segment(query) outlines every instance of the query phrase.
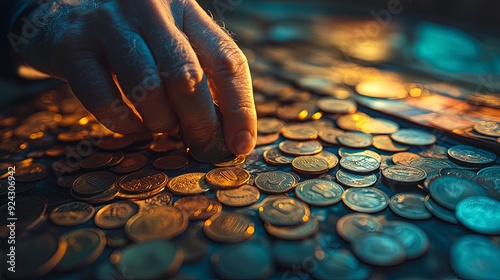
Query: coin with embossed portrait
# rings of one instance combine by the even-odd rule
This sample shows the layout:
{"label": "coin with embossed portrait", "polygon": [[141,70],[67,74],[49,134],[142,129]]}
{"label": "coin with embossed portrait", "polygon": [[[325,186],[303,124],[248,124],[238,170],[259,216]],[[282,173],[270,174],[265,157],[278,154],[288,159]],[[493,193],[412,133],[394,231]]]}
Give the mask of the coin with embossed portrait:
{"label": "coin with embossed portrait", "polygon": [[229,206],[236,207],[240,207],[250,205],[257,202],[260,196],[260,192],[256,187],[249,185],[244,185],[237,188],[217,190],[216,195],[217,199],[223,204]]}
{"label": "coin with embossed portrait", "polygon": [[54,225],[63,226],[74,226],[79,225],[84,223],[93,217],[95,210],[93,206],[84,202],[80,202],[74,201],[72,202],[66,203],[55,208],[50,212],[49,218]]}
{"label": "coin with embossed portrait", "polygon": [[255,225],[249,218],[244,215],[232,212],[221,212],[211,217],[205,221],[203,228],[205,235],[212,240],[217,242],[230,243],[234,243],[243,241],[248,239],[254,234],[255,230]]}
{"label": "coin with embossed portrait", "polygon": [[99,227],[105,229],[112,229],[119,228],[125,225],[128,219],[133,216],[139,211],[139,207],[136,203],[129,201],[119,201],[121,202],[116,202],[106,205],[99,210],[96,214],[94,220],[95,224]]}
{"label": "coin with embossed portrait", "polygon": [[235,188],[243,185],[247,183],[250,178],[250,174],[245,170],[240,167],[221,167],[213,169],[206,174],[205,179],[208,184],[214,187],[219,188]]}

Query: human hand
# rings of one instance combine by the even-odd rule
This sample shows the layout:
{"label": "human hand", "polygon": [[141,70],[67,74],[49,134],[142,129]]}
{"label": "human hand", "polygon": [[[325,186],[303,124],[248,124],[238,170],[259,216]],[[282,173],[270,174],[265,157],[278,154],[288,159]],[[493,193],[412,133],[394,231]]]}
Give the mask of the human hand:
{"label": "human hand", "polygon": [[[212,141],[220,126],[213,104],[214,100],[219,106],[223,121],[224,139],[230,151],[236,154],[248,153],[254,148],[256,136],[256,119],[249,68],[245,56],[228,34],[213,21],[194,0],[175,1],[157,0],[65,0],[47,4],[51,9],[41,6],[32,12],[44,16],[45,23],[27,43],[19,45],[19,55],[24,62],[42,71],[69,82],[74,93],[88,110],[101,122],[111,130],[124,134],[140,131],[146,128],[153,132],[169,132],[180,126],[186,146],[206,146]],[[114,80],[113,75],[133,107],[128,106]]]}

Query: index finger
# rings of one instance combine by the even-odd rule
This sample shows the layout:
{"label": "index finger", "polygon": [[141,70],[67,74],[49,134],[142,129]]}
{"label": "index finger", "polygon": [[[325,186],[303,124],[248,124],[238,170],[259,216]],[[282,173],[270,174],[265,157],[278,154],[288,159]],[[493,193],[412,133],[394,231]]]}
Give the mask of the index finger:
{"label": "index finger", "polygon": [[218,104],[223,118],[223,125],[225,141],[232,152],[236,154],[247,154],[254,148],[256,140],[256,115],[250,73],[246,57],[229,35],[217,25],[195,1],[187,1],[184,11],[184,19],[183,30],[198,55],[201,64],[209,81],[214,99]]}

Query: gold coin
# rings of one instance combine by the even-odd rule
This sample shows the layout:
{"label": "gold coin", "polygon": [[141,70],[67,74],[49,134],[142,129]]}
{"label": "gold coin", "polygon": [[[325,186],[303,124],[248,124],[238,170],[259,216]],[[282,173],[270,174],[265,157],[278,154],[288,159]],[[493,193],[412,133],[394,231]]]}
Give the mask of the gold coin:
{"label": "gold coin", "polygon": [[357,84],[355,88],[360,95],[377,98],[392,99],[398,99],[405,98],[408,94],[404,84],[398,81],[393,81],[381,79],[372,79],[363,81]]}
{"label": "gold coin", "polygon": [[224,242],[231,243],[240,242],[248,239],[254,234],[255,230],[255,226],[253,222],[248,218],[242,214],[225,212],[221,212],[213,216],[205,221],[203,229],[206,236],[212,240],[219,242]]}
{"label": "gold coin", "polygon": [[255,179],[254,183],[256,187],[265,192],[270,193],[283,193],[287,192],[294,187],[298,181],[292,174],[280,171],[269,171],[271,172],[260,173]]}
{"label": "gold coin", "polygon": [[208,184],[214,187],[219,188],[235,188],[243,185],[247,183],[250,178],[250,174],[245,170],[239,167],[220,167],[222,168],[217,168],[210,171],[206,174],[205,179]]}
{"label": "gold coin", "polygon": [[388,135],[377,135],[373,137],[373,146],[377,149],[382,151],[395,152],[402,152],[408,150],[410,147],[403,144],[400,144],[393,141],[392,140]]}
{"label": "gold coin", "polygon": [[185,211],[188,215],[190,220],[205,220],[218,213],[222,210],[222,206],[220,202],[212,198],[210,198],[204,195],[196,195],[194,196],[189,196],[183,197],[178,200],[174,203],[174,206]]}
{"label": "gold coin", "polygon": [[164,187],[167,183],[168,178],[166,174],[160,171],[154,170],[143,169],[130,174],[124,176],[119,179],[118,184],[120,189],[126,192],[131,193],[139,193],[152,191],[156,189]]}
{"label": "gold coin", "polygon": [[345,133],[346,132],[342,130],[337,128],[329,127],[325,127],[327,128],[321,128],[318,133],[319,139],[329,144],[336,145],[338,145],[337,137]]}
{"label": "gold coin", "polygon": [[268,233],[273,236],[285,240],[299,240],[307,238],[307,237],[315,235],[319,230],[319,223],[316,219],[312,218],[305,223],[293,226],[274,226],[269,223],[268,222],[264,223],[265,228]]}
{"label": "gold coin", "polygon": [[64,235],[68,245],[66,252],[61,260],[54,269],[55,271],[64,272],[72,271],[89,265],[98,259],[105,247],[106,239],[104,232],[102,230],[95,228],[85,228],[81,229],[75,230]]}
{"label": "gold coin", "polygon": [[231,155],[219,161],[211,162],[214,165],[218,167],[233,167],[240,166],[244,164],[246,159],[246,156],[242,154],[243,155],[235,155],[231,154]]}
{"label": "gold coin", "polygon": [[100,194],[109,189],[114,185],[117,179],[115,175],[107,171],[98,171],[86,173],[77,178],[73,183],[72,191],[85,196],[95,195]]}
{"label": "gold coin", "polygon": [[315,127],[305,124],[291,124],[287,126],[281,132],[284,137],[291,140],[305,140],[316,139],[318,135],[318,131]]}
{"label": "gold coin", "polygon": [[274,165],[286,165],[291,164],[291,163],[294,158],[293,156],[288,155],[281,153],[279,149],[274,147],[264,151],[263,156],[264,160],[268,163]]}
{"label": "gold coin", "polygon": [[324,150],[317,154],[313,156],[316,157],[326,160],[328,164],[328,168],[331,169],[335,167],[338,163],[339,160],[337,156],[329,151]]}
{"label": "gold coin", "polygon": [[99,227],[105,229],[113,229],[121,227],[126,223],[128,219],[137,213],[139,209],[139,207],[136,203],[127,201],[122,201],[106,205],[99,210],[96,214],[94,220],[95,224]]}
{"label": "gold coin", "polygon": [[489,121],[481,121],[474,124],[474,130],[479,133],[485,135],[495,137],[499,137],[500,135],[500,124],[499,122]]}
{"label": "gold coin", "polygon": [[54,225],[63,226],[74,226],[82,224],[91,219],[95,212],[95,210],[93,206],[87,203],[74,201],[72,202],[66,203],[55,208],[50,212],[49,218]]}
{"label": "gold coin", "polygon": [[355,113],[357,110],[357,106],[355,102],[351,100],[347,99],[339,99],[331,97],[324,97],[317,100],[317,107],[322,111],[326,113],[336,114],[340,114]]}
{"label": "gold coin", "polygon": [[84,195],[80,194],[77,192],[75,192],[73,188],[71,189],[70,193],[74,198],[91,203],[100,203],[112,200],[114,198],[118,195],[119,191],[119,187],[115,184],[112,185],[101,193],[94,195]]}
{"label": "gold coin", "polygon": [[308,206],[304,203],[297,199],[292,197],[282,196],[272,196],[267,198],[261,207],[259,207],[259,216],[263,221],[268,222],[272,225],[277,226],[289,226],[298,225],[304,223],[308,221],[310,216],[310,211]]}
{"label": "gold coin", "polygon": [[137,243],[155,239],[171,239],[183,233],[187,227],[188,223],[188,215],[183,211],[173,206],[163,206],[154,208],[149,211],[137,214],[128,220],[125,225],[125,233],[131,240]]}
{"label": "gold coin", "polygon": [[313,156],[300,156],[295,158],[292,162],[292,167],[296,172],[304,174],[308,174],[315,175],[322,174],[328,171],[329,165],[327,161],[321,158]]}
{"label": "gold coin", "polygon": [[285,153],[298,156],[303,155],[313,155],[321,152],[323,148],[320,142],[315,140],[304,141],[284,140],[279,145],[279,150]]}
{"label": "gold coin", "polygon": [[422,157],[418,155],[413,153],[407,152],[400,152],[398,153],[397,153],[392,156],[392,160],[394,164],[405,165],[409,165],[412,160],[418,158]]}
{"label": "gold coin", "polygon": [[150,191],[138,193],[132,193],[126,192],[122,190],[117,194],[118,197],[126,199],[135,200],[141,200],[145,199],[150,198],[162,192],[165,188],[165,186],[164,186]]}
{"label": "gold coin", "polygon": [[257,202],[260,196],[260,192],[257,188],[250,185],[244,185],[238,188],[219,190],[216,193],[216,197],[222,204],[233,207],[240,207],[249,205],[253,204]]}
{"label": "gold coin", "polygon": [[283,127],[286,126],[284,122],[276,118],[259,118],[257,122],[257,130],[259,134],[272,134],[280,132]]}
{"label": "gold coin", "polygon": [[186,173],[173,178],[168,182],[168,186],[169,190],[176,194],[183,195],[191,195],[204,193],[210,189],[208,185],[206,184],[205,179],[205,173],[199,172],[194,172],[190,173]]}
{"label": "gold coin", "polygon": [[373,141],[373,137],[370,135],[363,132],[355,131],[349,131],[337,137],[337,141],[342,145],[351,148],[366,148],[372,145]]}

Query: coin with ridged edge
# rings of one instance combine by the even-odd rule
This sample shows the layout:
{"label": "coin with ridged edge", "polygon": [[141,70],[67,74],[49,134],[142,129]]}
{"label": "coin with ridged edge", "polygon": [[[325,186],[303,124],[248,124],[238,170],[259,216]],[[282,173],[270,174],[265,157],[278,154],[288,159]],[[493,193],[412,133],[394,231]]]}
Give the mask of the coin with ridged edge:
{"label": "coin with ridged edge", "polygon": [[292,189],[296,185],[297,181],[292,174],[280,171],[269,171],[271,172],[266,172],[258,174],[254,181],[254,185],[259,189],[264,192],[271,193],[283,193],[287,192]]}
{"label": "coin with ridged edge", "polygon": [[235,188],[243,185],[247,183],[250,178],[250,174],[245,170],[240,167],[219,167],[221,168],[216,168],[206,173],[205,178],[206,182],[210,185],[214,187],[223,189],[226,188]]}
{"label": "coin with ridged edge", "polygon": [[373,213],[381,211],[385,209],[389,204],[389,197],[385,193],[378,189],[374,187],[368,187],[366,188],[352,188],[345,190],[342,195],[342,199],[345,205],[351,209],[355,211],[366,213]]}
{"label": "coin with ridged edge", "polygon": [[325,206],[332,205],[340,201],[342,194],[344,190],[340,185],[334,182],[328,180],[320,179],[312,179],[301,182],[295,188],[295,193],[298,198],[310,205],[319,206]]}
{"label": "coin with ridged edge", "polygon": [[75,201],[66,203],[55,208],[50,212],[49,218],[54,225],[63,226],[74,226],[82,224],[89,220],[94,216],[95,210],[93,206],[87,203]]}
{"label": "coin with ridged edge", "polygon": [[259,208],[259,215],[262,220],[271,224],[275,226],[289,226],[298,225],[306,222],[309,220],[310,212],[309,207],[298,199],[292,197],[280,196],[276,196],[272,197],[268,197]]}
{"label": "coin with ridged edge", "polygon": [[350,172],[361,174],[372,173],[376,171],[380,168],[380,162],[372,157],[364,155],[352,155],[344,157],[340,160],[340,166]]}
{"label": "coin with ridged edge", "polygon": [[493,163],[496,159],[496,155],[488,151],[464,145],[457,145],[448,149],[448,155],[450,159],[456,163],[467,166],[482,166],[487,165]]}
{"label": "coin with ridged edge", "polygon": [[377,181],[377,176],[374,174],[363,175],[351,173],[342,169],[340,169],[336,172],[335,176],[337,181],[342,185],[350,187],[368,187],[374,185]]}
{"label": "coin with ridged edge", "polygon": [[389,166],[383,169],[382,169],[381,173],[387,181],[388,183],[392,183],[404,185],[413,185],[423,181],[427,177],[427,173],[423,170],[419,168],[410,166],[402,165],[392,165],[394,166]]}
{"label": "coin with ridged edge", "polygon": [[72,190],[82,195],[96,195],[101,193],[105,191],[115,184],[117,177],[113,174],[109,172],[105,171],[98,171],[86,173],[78,177],[73,183]]}
{"label": "coin with ridged edge", "polygon": [[249,218],[244,215],[232,212],[221,212],[214,215],[204,222],[203,231],[208,238],[217,242],[232,243],[240,242],[248,239],[255,233],[255,225]]}

